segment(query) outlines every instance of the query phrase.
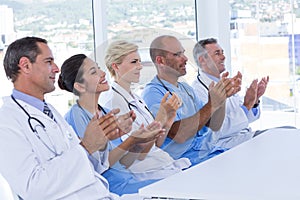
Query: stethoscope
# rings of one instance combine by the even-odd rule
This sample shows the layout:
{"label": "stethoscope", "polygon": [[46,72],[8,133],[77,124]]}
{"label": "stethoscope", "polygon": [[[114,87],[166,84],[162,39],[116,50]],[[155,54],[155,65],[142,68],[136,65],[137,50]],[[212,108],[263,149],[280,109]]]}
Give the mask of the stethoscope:
{"label": "stethoscope", "polygon": [[[132,107],[141,114],[148,124],[150,124],[146,117],[140,112],[137,106],[131,103],[126,99],[124,95],[119,92],[116,88],[112,87],[112,90],[121,96],[126,102],[128,106],[129,110],[133,110]],[[145,105],[144,104],[141,100],[137,100],[140,101],[138,102],[144,105],[144,107],[151,116],[154,120],[155,118],[147,106]]]}
{"label": "stethoscope", "polygon": [[[194,100],[194,99],[192,95],[188,92],[184,85],[179,82],[178,81],[178,85],[181,85],[182,87],[188,95],[192,100],[193,102]],[[172,93],[169,89],[161,80],[158,76],[156,76],[157,78],[164,88],[165,89],[172,95]]]}
{"label": "stethoscope", "polygon": [[208,91],[210,89],[206,86],[208,85],[204,85],[206,84],[200,79],[200,73],[198,72],[197,78],[201,85],[202,84]]}
{"label": "stethoscope", "polygon": [[[19,106],[28,117],[28,123],[30,128],[35,135],[43,144],[46,148],[56,156],[58,156],[62,155],[62,152],[58,153],[56,148],[53,142],[49,136],[46,132],[46,128],[44,124],[38,119],[37,118],[30,115],[17,101],[13,96],[12,94],[11,96],[12,100]],[[49,147],[43,140],[40,136],[40,135],[37,130],[38,128],[42,129],[45,133],[45,135],[47,135],[49,141],[50,141],[52,148]],[[31,125],[33,124],[33,121],[35,121],[35,126]]]}

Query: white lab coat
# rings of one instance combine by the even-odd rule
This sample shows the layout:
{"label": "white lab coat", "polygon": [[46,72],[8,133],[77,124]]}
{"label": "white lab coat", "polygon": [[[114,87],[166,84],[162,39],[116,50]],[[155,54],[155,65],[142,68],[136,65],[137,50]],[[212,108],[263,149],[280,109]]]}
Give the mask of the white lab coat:
{"label": "white lab coat", "polygon": [[[251,109],[246,116],[245,111],[240,107],[243,103],[243,99],[237,93],[226,100],[226,112],[224,120],[222,126],[219,131],[213,133],[218,135],[218,139],[216,142],[216,146],[228,148],[231,148],[239,144],[252,138],[254,133],[249,126],[249,122],[250,123],[256,120],[260,117],[260,109],[258,106],[258,112],[255,116]],[[199,81],[197,77],[192,83],[191,87],[192,86],[198,96],[204,103],[208,103],[208,90]],[[208,87],[212,81],[203,71],[199,71],[199,77],[202,82]]]}
{"label": "white lab coat", "polygon": [[[134,176],[140,180],[155,179],[161,179],[182,171],[184,169],[188,168],[191,164],[188,158],[182,158],[175,160],[166,152],[160,148],[154,145],[148,153],[145,159],[141,160],[137,160],[127,169],[132,172]],[[117,114],[121,115],[130,111],[128,104],[126,100],[132,104],[131,109],[133,109],[136,115],[136,119],[133,123],[132,130],[130,133],[125,135],[121,137],[123,141],[127,139],[132,132],[138,130],[141,125],[143,124],[147,126],[155,120],[149,110],[146,109],[146,105],[141,97],[133,93],[132,96],[123,88],[115,82],[113,82],[112,85],[119,93],[116,92],[111,89],[109,92],[110,94],[108,99],[106,100],[105,107],[111,109],[116,108],[120,108],[120,113]]]}
{"label": "white lab coat", "polygon": [[[46,132],[39,131],[39,135],[49,148],[54,149],[62,155],[55,156],[41,141],[31,130],[27,121],[28,117],[10,97],[3,97],[4,104],[0,110],[0,172],[8,182],[14,192],[24,199],[37,200],[59,199],[70,200],[77,200],[88,199],[92,200],[101,199],[120,199],[117,195],[110,193],[108,189],[108,183],[102,176],[95,171],[93,165],[89,160],[86,152],[79,144],[79,140],[75,133],[58,112],[50,105],[49,106],[53,113],[57,123],[52,120],[40,111],[22,101],[18,101],[31,116],[40,120],[46,126]],[[97,167],[100,173],[106,168]],[[36,121],[32,121],[33,126],[37,125]],[[53,142],[48,142],[50,137]]]}

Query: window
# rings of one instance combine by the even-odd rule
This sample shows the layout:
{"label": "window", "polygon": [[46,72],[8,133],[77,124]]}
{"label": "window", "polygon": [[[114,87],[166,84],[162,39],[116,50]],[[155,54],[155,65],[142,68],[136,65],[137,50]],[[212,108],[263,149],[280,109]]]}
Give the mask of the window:
{"label": "window", "polygon": [[286,0],[260,1],[256,0],[248,1],[243,1],[235,0],[230,2],[231,8],[231,64],[233,72],[240,71],[244,74],[243,78],[243,82],[249,85],[253,79],[262,77],[268,75],[270,76],[270,82],[267,90],[262,99],[263,111],[261,120],[255,124],[265,128],[284,125],[295,125],[299,124],[299,115],[298,117],[300,95],[299,86],[299,38],[299,11],[298,2]]}
{"label": "window", "polygon": [[[131,40],[140,46],[142,58],[148,59],[145,55],[150,41],[157,35],[164,31],[181,34],[181,41],[186,48],[189,61],[188,68],[188,74],[184,77],[187,82],[191,82],[194,78],[197,70],[191,52],[198,33],[198,38],[205,37],[217,37],[223,46],[227,57],[227,69],[232,75],[241,70],[243,74],[243,93],[246,87],[256,78],[260,79],[265,76],[270,75],[270,81],[267,91],[261,100],[263,112],[260,120],[251,125],[256,129],[261,129],[284,125],[296,125],[300,122],[298,118],[299,103],[299,68],[298,59],[299,44],[297,27],[299,10],[297,1],[282,0],[262,1],[255,0],[247,1],[236,0],[224,1],[172,1],[172,5],[167,1],[117,1],[107,0],[107,14],[108,12],[107,23],[108,39],[124,39]],[[150,80],[149,70],[144,69],[151,66],[146,60],[146,66],[142,71],[146,73],[141,80],[142,85]],[[195,13],[195,3],[203,8]],[[184,32],[178,24],[185,24]],[[189,44],[185,44],[185,40],[189,40]],[[150,69],[153,73],[155,73],[155,69]],[[196,16],[198,24],[196,29]],[[206,22],[201,24],[201,20]]]}
{"label": "window", "polygon": [[[0,80],[1,85],[5,85],[0,92],[0,96],[11,95],[12,83],[4,78],[5,74],[3,67],[3,58],[6,46],[7,46],[16,39],[27,36],[35,36],[47,39],[50,47],[54,55],[56,64],[60,66],[65,59],[77,53],[84,53],[87,55],[92,55],[94,51],[94,45],[92,1],[86,0],[68,0],[70,1],[53,0],[49,1],[45,0],[38,3],[34,1],[13,1],[5,0],[0,2],[0,59],[1,65],[0,74],[2,78]],[[56,85],[56,90],[46,96],[47,100],[53,104],[63,115],[69,108],[68,102],[73,102],[73,95],[67,92],[61,91]]]}
{"label": "window", "polygon": [[[141,1],[121,0],[104,0],[100,1],[76,0],[65,1],[59,0],[43,1],[38,4],[27,1],[8,1],[1,1],[0,10],[0,56],[1,66],[5,48],[9,43],[18,38],[28,35],[34,35],[47,38],[55,56],[56,63],[60,66],[65,59],[76,53],[84,53],[93,57],[97,49],[101,49],[100,57],[96,57],[98,63],[105,69],[103,59],[104,52],[107,42],[114,39],[124,39],[132,41],[139,45],[144,68],[142,72],[140,86],[135,87],[139,89],[152,78],[156,71],[147,55],[150,43],[155,36],[166,32],[177,35],[185,47],[189,61],[187,69],[188,73],[184,78],[188,83],[193,80],[197,70],[191,52],[197,37],[216,37],[223,42],[227,61],[228,70],[233,74],[240,70],[243,74],[243,89],[255,78],[270,75],[270,81],[267,92],[262,99],[263,111],[262,119],[256,123],[258,128],[264,128],[284,124],[297,125],[300,121],[298,117],[300,93],[300,58],[299,54],[300,50],[299,10],[298,1],[283,0],[261,1],[256,0],[246,1],[239,0],[221,1],[214,0],[210,1],[178,0],[171,1],[165,0],[145,0]],[[57,89],[54,93],[49,94],[47,98],[64,114],[74,99],[73,95]],[[13,84],[1,77],[1,84],[10,87],[4,87],[0,92],[0,96],[9,95]],[[219,13],[224,12],[228,17],[228,23],[224,17],[218,17],[211,14],[216,9]],[[208,17],[210,23],[203,26],[195,18],[199,16],[207,21]],[[229,3],[229,8],[218,6],[217,3]],[[209,30],[212,26],[216,31],[203,34],[203,31]],[[196,12],[196,3],[205,10]],[[93,21],[103,23],[99,31],[97,23],[93,25]],[[275,113],[279,113],[273,121],[269,119]],[[1,67],[0,75],[5,78],[5,73]],[[212,9],[205,9],[208,3]],[[103,6],[98,10],[97,4]],[[226,32],[228,28],[229,33],[228,38]],[[225,24],[222,28],[219,24]],[[228,40],[228,45],[224,43]]]}
{"label": "window", "polygon": [[[176,0],[171,2],[168,0],[145,0],[141,1],[123,0],[107,0],[107,7],[106,11],[107,15],[107,24],[108,40],[124,39],[133,42],[139,46],[139,51],[143,65],[143,69],[141,72],[140,87],[136,86],[133,88],[142,89],[144,84],[150,81],[156,73],[156,70],[149,56],[149,48],[150,44],[155,37],[162,34],[170,34],[175,35],[179,38],[186,48],[190,50],[186,52],[190,59],[188,63],[188,75],[192,76],[197,71],[194,63],[193,65],[192,53],[191,51],[196,38],[195,6],[194,0]],[[99,62],[100,62],[104,59],[100,57]]]}

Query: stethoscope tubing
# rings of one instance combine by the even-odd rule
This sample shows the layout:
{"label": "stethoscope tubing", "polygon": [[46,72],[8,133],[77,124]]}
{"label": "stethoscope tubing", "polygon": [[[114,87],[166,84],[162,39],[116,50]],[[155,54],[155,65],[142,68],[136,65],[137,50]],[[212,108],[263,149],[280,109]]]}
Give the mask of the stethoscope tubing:
{"label": "stethoscope tubing", "polygon": [[[119,92],[116,88],[112,87],[112,90],[121,96],[126,102],[128,106],[129,110],[132,110],[132,106],[133,107],[137,110],[138,110],[137,106],[134,105],[127,100],[124,95]],[[147,111],[151,115],[154,120],[155,118],[149,109],[145,104],[144,107]],[[144,104],[141,100],[137,100],[142,104]]]}
{"label": "stethoscope tubing", "polygon": [[37,131],[32,125],[31,120],[37,121],[36,122],[41,126],[45,132],[46,135],[46,128],[44,124],[38,119],[36,117],[32,117],[24,108],[14,97],[15,96],[11,95],[12,100],[17,104],[28,117],[28,124],[31,130],[35,135],[44,145],[44,146],[56,156],[59,156],[63,153],[58,153],[53,143],[53,142],[49,136],[47,135],[49,139],[49,140],[52,144],[54,150],[51,149],[42,139]]}

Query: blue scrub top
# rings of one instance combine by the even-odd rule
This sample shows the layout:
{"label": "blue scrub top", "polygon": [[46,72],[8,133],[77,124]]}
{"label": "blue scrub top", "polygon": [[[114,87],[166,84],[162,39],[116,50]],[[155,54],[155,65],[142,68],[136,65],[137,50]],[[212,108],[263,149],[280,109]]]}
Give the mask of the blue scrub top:
{"label": "blue scrub top", "polygon": [[[166,81],[162,80],[162,84],[158,79],[156,75],[145,87],[142,93],[143,98],[153,115],[156,116],[157,112],[158,112],[161,100],[167,91],[174,92],[180,97],[182,101],[182,105],[177,111],[175,121],[179,121],[180,120],[191,116],[195,114],[200,109],[203,107],[203,104],[199,98],[195,94],[193,89],[187,83],[181,82],[178,83],[178,87],[175,86]],[[194,137],[189,139],[185,142],[181,144],[175,142],[171,138],[167,137],[162,147],[166,151],[175,159],[184,157],[189,158],[192,164],[193,165],[197,164],[212,157],[221,153],[225,151],[226,149],[215,147],[215,141],[213,137],[211,129],[205,126],[197,132]]]}
{"label": "blue scrub top", "polygon": [[[111,167],[103,173],[101,175],[106,178],[109,183],[109,189],[110,191],[119,195],[137,193],[139,188],[141,188],[157,181],[158,180],[149,180],[141,181],[135,178],[132,173],[127,170],[124,166],[118,162],[112,167]],[[89,112],[83,108],[79,107],[78,104],[74,104],[68,112],[66,113],[65,118],[68,123],[72,126],[78,136],[82,138],[84,134],[86,128],[90,120],[92,119],[93,115]],[[120,144],[121,140],[119,138],[108,143],[110,150],[114,148]],[[109,110],[105,109],[108,114]]]}

